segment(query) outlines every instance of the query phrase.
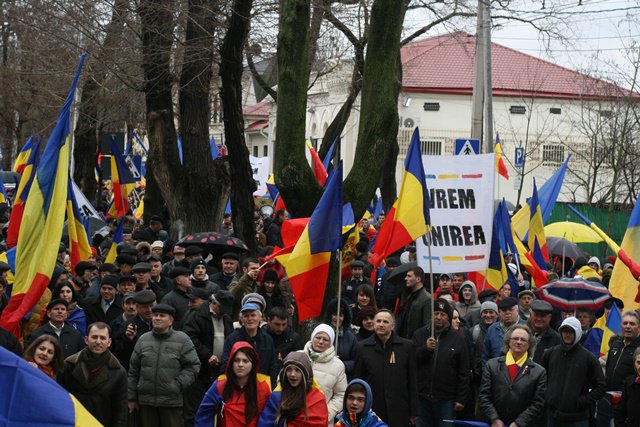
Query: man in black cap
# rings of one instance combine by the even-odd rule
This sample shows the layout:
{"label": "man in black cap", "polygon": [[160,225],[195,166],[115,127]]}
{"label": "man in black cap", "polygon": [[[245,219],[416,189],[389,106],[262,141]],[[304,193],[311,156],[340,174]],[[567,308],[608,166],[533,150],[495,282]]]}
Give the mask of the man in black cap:
{"label": "man in black cap", "polygon": [[219,289],[219,286],[213,282],[209,280],[206,263],[203,258],[196,258],[190,263],[191,277],[192,281],[191,282],[192,287],[204,289],[211,293],[212,293]]}
{"label": "man in black cap", "polygon": [[537,363],[541,363],[543,354],[546,350],[562,343],[560,336],[550,325],[552,318],[553,308],[549,302],[541,300],[535,300],[530,304],[531,313],[528,324],[532,330],[537,341],[536,347],[533,356],[533,361]]}
{"label": "man in black cap", "polygon": [[124,324],[131,320],[137,315],[135,297],[135,292],[129,292],[122,296],[122,314],[115,318],[109,325],[112,331],[111,335],[113,335],[117,332],[124,328]]}
{"label": "man in black cap", "polygon": [[139,291],[149,289],[155,293],[157,301],[161,301],[164,296],[165,296],[165,292],[156,285],[151,283],[151,278],[150,273],[151,267],[148,263],[144,262],[139,263],[135,264],[132,270],[134,276],[136,280],[136,290]]}
{"label": "man in black cap", "polygon": [[188,268],[193,260],[200,258],[202,258],[203,250],[201,247],[193,245],[189,246],[185,249],[185,256],[184,265]]}
{"label": "man in black cap", "polygon": [[201,306],[207,302],[212,293],[211,293],[204,289],[191,286],[191,287],[187,293],[188,301],[188,311],[185,317],[182,321],[182,327],[186,323],[191,315]]}
{"label": "man in black cap", "polygon": [[468,402],[470,397],[470,364],[468,346],[465,340],[465,336],[450,328],[453,315],[453,310],[448,301],[439,298],[434,304],[433,337],[431,325],[423,326],[414,332],[412,340],[416,350],[419,402],[420,407],[418,421],[418,425],[437,426],[455,418],[455,412],[461,411]]}
{"label": "man in black cap", "polygon": [[151,217],[148,227],[136,232],[133,238],[139,242],[144,241],[150,244],[158,240],[161,240],[159,234],[163,227],[163,222],[160,216],[155,215]]}
{"label": "man in black cap", "polygon": [[122,314],[122,302],[117,296],[118,277],[111,275],[104,277],[101,282],[100,289],[100,295],[96,298],[86,301],[84,306],[85,314],[87,318],[87,323],[102,322],[108,324]]}
{"label": "man in black cap", "polygon": [[211,280],[220,286],[221,289],[227,289],[231,283],[236,277],[238,273],[239,261],[238,254],[231,252],[227,252],[222,255],[221,267],[222,267],[221,271],[212,275]]}
{"label": "man in black cap", "polygon": [[118,290],[121,297],[128,293],[136,293],[136,280],[134,276],[128,275],[123,275],[118,278],[119,285],[118,286]]}
{"label": "man in black cap", "polygon": [[93,278],[91,287],[87,290],[86,295],[86,299],[94,299],[99,297],[102,280],[105,276],[112,275],[118,276],[119,270],[117,266],[113,264],[109,263],[103,263],[98,269],[98,275]]}
{"label": "man in black cap", "polygon": [[508,297],[500,300],[498,304],[499,313],[501,320],[490,326],[485,337],[482,358],[482,363],[483,369],[488,360],[502,355],[504,344],[503,338],[505,333],[508,328],[517,323],[524,324],[523,320],[519,318],[518,311],[518,300],[512,297]]}
{"label": "man in black cap", "polygon": [[173,288],[172,282],[169,278],[162,275],[162,264],[160,256],[153,254],[144,257],[146,258],[142,260],[150,265],[150,287],[158,289],[165,295],[170,292]]}
{"label": "man in black cap", "polygon": [[183,391],[195,382],[200,366],[200,362],[192,342],[185,333],[173,329],[175,309],[165,304],[159,304],[153,307],[152,331],[143,335],[136,344],[131,357],[128,378],[128,390],[127,395],[129,412],[139,411],[142,427],[170,427],[183,425]]}
{"label": "man in black cap", "polygon": [[86,291],[90,288],[92,284],[91,280],[93,276],[94,272],[97,272],[97,267],[93,263],[86,261],[81,261],[76,264],[75,269],[75,274],[72,279],[76,285],[80,286],[82,290],[80,293],[83,297],[86,297]]}
{"label": "man in black cap", "polygon": [[208,304],[204,304],[194,311],[185,322],[184,331],[192,340],[201,363],[198,379],[185,393],[184,409],[185,413],[185,426],[193,426],[195,413],[207,389],[224,369],[219,365],[223,354],[225,340],[233,331],[233,322],[230,316],[233,303],[233,295],[228,291],[220,290],[209,297]]}
{"label": "man in black cap", "polygon": [[57,338],[61,346],[64,359],[76,353],[85,347],[85,343],[80,332],[65,322],[68,316],[68,304],[65,300],[59,299],[54,299],[46,306],[46,314],[49,321],[31,333],[25,347],[26,348],[38,337],[45,334],[50,335]]}
{"label": "man in black cap", "polygon": [[175,312],[174,319],[177,330],[182,328],[182,321],[188,310],[188,304],[189,300],[187,293],[191,287],[191,283],[190,270],[180,266],[177,266],[171,271],[170,275],[174,282],[173,290],[168,293],[162,300],[161,302],[174,308]]}
{"label": "man in black cap", "polygon": [[351,277],[343,282],[342,287],[342,297],[350,304],[355,304],[357,299],[357,290],[360,285],[365,284],[372,286],[371,280],[367,277],[364,277],[364,269],[365,265],[363,261],[355,260],[350,263]]}
{"label": "man in black cap", "polygon": [[116,258],[116,262],[120,271],[121,275],[131,275],[133,266],[136,264],[136,260],[135,256],[130,255],[126,254],[119,254]]}
{"label": "man in black cap", "polygon": [[140,336],[151,330],[152,309],[156,304],[156,295],[150,290],[145,290],[136,293],[134,299],[136,303],[136,309],[137,315],[132,319],[123,325],[120,330],[114,333],[114,337],[112,351],[126,370],[129,366],[129,361],[135,345]]}
{"label": "man in black cap", "polygon": [[376,297],[376,300],[378,307],[385,308],[394,311],[396,307],[399,298],[404,288],[401,283],[400,285],[388,280],[388,278],[392,271],[396,269],[400,264],[400,259],[397,257],[388,257],[385,262],[385,266],[386,272],[379,278],[375,288],[374,289]]}

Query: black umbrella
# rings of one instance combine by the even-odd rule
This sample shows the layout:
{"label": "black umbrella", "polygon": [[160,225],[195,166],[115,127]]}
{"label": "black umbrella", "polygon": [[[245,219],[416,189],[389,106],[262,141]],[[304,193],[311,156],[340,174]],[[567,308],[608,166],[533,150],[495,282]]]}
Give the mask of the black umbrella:
{"label": "black umbrella", "polygon": [[406,274],[408,271],[418,266],[417,262],[410,262],[408,263],[402,264],[394,269],[387,278],[387,280],[395,284],[404,283]]}
{"label": "black umbrella", "polygon": [[575,260],[577,257],[584,256],[584,252],[574,243],[570,241],[563,238],[547,237],[546,242],[548,252],[550,255],[559,256],[569,257]]}
{"label": "black umbrella", "polygon": [[180,246],[188,246],[193,245],[198,246],[208,253],[216,257],[226,252],[244,253],[249,250],[245,243],[241,240],[237,238],[229,236],[223,233],[217,232],[200,232],[185,236],[177,244]]}
{"label": "black umbrella", "polygon": [[[101,219],[94,217],[89,217],[89,222],[90,234],[93,235],[98,231],[104,227],[106,226],[106,222]],[[68,234],[68,223],[66,220],[63,227],[63,236],[67,236]]]}

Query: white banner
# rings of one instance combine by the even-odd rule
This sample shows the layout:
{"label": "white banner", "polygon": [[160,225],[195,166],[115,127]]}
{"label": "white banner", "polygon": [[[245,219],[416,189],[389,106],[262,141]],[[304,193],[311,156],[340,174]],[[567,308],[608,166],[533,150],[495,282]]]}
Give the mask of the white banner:
{"label": "white banner", "polygon": [[261,197],[268,193],[266,184],[269,177],[269,171],[270,157],[264,157],[258,158],[250,155],[250,161],[252,169],[254,179],[256,183],[257,190],[254,192],[254,196]]}
{"label": "white banner", "polygon": [[[422,156],[430,198],[430,213],[432,226],[431,239],[431,259],[434,273],[447,273],[477,271],[483,271],[487,268],[491,243],[494,203],[495,154],[490,154],[465,156]],[[417,240],[417,262],[427,273],[429,270],[429,254],[425,237]]]}
{"label": "white banner", "polygon": [[81,215],[85,217],[92,217],[98,219],[102,219],[101,217],[82,192],[74,181],[72,181],[72,185],[74,194],[78,205],[78,209]]}

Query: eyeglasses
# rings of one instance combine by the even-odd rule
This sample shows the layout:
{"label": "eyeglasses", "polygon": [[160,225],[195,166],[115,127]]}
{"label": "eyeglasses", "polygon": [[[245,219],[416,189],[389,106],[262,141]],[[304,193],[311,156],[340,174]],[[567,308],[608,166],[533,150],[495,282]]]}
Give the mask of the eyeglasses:
{"label": "eyeglasses", "polygon": [[517,337],[513,337],[509,339],[511,340],[509,341],[516,342],[524,342],[526,343],[530,340],[527,338]]}

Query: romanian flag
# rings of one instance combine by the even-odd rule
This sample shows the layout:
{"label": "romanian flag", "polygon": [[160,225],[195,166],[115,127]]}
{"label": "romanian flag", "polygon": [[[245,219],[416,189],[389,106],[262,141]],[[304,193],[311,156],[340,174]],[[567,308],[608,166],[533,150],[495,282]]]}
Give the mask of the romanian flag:
{"label": "romanian flag", "polygon": [[[541,210],[543,223],[547,222],[550,216],[560,191],[571,155],[569,155],[561,167],[540,187],[539,194],[539,203]],[[511,220],[512,224],[517,236],[522,240],[526,240],[526,235],[529,228],[530,220],[530,208],[527,203],[519,211],[514,214]]]}
{"label": "romanian flag", "polygon": [[135,181],[116,142],[112,140],[111,147],[111,180],[113,188],[113,200],[108,213],[109,217],[118,217],[126,215],[129,209],[128,197],[135,187]]}
{"label": "romanian flag", "polygon": [[331,160],[332,160],[336,145],[340,137],[339,136],[335,138],[326,155],[322,162],[324,167],[325,171],[329,172],[331,168]]}
{"label": "romanian flag", "polygon": [[86,56],[85,52],[81,57],[69,94],[59,116],[58,121],[49,139],[36,172],[26,203],[18,237],[16,256],[16,274],[11,298],[0,319],[0,325],[18,337],[20,336],[20,322],[27,312],[33,308],[49,283],[54,269],[64,224],[68,188],[69,166],[69,142],[71,137],[70,120],[70,111],[81,70]]}
{"label": "romanian flag", "polygon": [[286,209],[284,202],[284,200],[280,197],[278,188],[275,184],[275,179],[272,173],[266,183],[270,198],[274,201],[274,211],[276,212],[280,209]]}
{"label": "romanian flag", "polygon": [[313,147],[310,141],[306,140],[306,144],[309,150],[311,156],[312,164],[313,171],[317,181],[322,186],[324,186],[327,180],[327,172],[322,161],[319,156],[317,152]]}
{"label": "romanian flag", "polygon": [[[623,300],[625,309],[631,310],[640,308],[640,302],[636,297],[639,291],[639,281],[637,276],[630,269],[619,257],[615,263],[610,282],[609,289],[612,295]],[[637,263],[640,262],[640,197],[638,197],[630,217],[629,222],[618,253],[625,252],[626,256]]]}
{"label": "romanian flag", "polygon": [[[515,281],[513,277],[510,277],[500,246],[499,232],[501,219],[499,209],[494,216],[491,245],[488,266],[486,273],[481,271],[469,274],[469,280],[474,281],[479,290],[485,289],[487,285],[497,290],[501,288],[506,281]],[[512,293],[517,294],[517,282],[512,284]]]}
{"label": "romanian flag", "polygon": [[498,173],[508,180],[509,176],[507,167],[502,157],[502,152],[501,145],[499,137],[499,134],[496,134],[496,140],[494,149],[496,162],[496,169]]}
{"label": "romanian flag", "polygon": [[92,253],[86,229],[83,223],[73,189],[73,182],[69,176],[69,181],[68,194],[66,206],[67,216],[67,223],[69,242],[69,252],[72,271],[75,274],[75,267],[78,262],[87,260],[91,257]]}
{"label": "romanian flag", "polygon": [[14,202],[11,213],[6,242],[7,248],[15,247],[17,240],[25,205],[35,174],[39,161],[39,155],[40,141],[29,150],[29,157],[26,164],[22,168],[21,179],[15,192]]}
{"label": "romanian flag", "polygon": [[9,204],[9,198],[6,192],[5,186],[1,176],[0,177],[0,204],[2,203]]}
{"label": "romanian flag", "polygon": [[106,263],[115,263],[117,255],[117,248],[118,244],[123,242],[123,236],[124,218],[121,218],[117,225],[113,235],[113,239],[110,248],[104,261]]}
{"label": "romanian flag", "polygon": [[405,161],[405,171],[399,196],[387,215],[379,231],[375,245],[373,249],[374,255],[370,261],[376,268],[389,255],[427,233],[430,226],[429,198],[425,180],[425,175],[421,157],[419,129],[416,127],[410,143]]}
{"label": "romanian flag", "polygon": [[134,213],[134,219],[139,220],[143,217],[144,213],[144,198],[142,198],[139,203]]}
{"label": "romanian flag", "polygon": [[95,427],[102,426],[84,407],[77,399],[58,384],[43,373],[19,357],[0,346],[0,377],[4,380],[0,381],[0,391],[3,403],[0,407],[0,425],[7,426],[33,427],[40,426],[73,427]]}
{"label": "romanian flag", "polygon": [[608,354],[609,348],[609,342],[611,338],[617,334],[622,334],[622,328],[621,326],[622,320],[620,311],[615,303],[607,316],[603,316],[598,319],[593,326],[592,329],[584,343],[584,347],[591,352],[598,358]]}
{"label": "romanian flag", "polygon": [[299,312],[299,320],[303,321],[320,315],[328,276],[331,253],[338,250],[342,244],[342,215],[343,211],[342,200],[343,189],[342,184],[342,165],[340,164],[328,183],[322,196],[291,254],[284,264],[295,297]]}
{"label": "romanian flag", "polygon": [[27,163],[29,158],[30,158],[33,146],[33,137],[30,137],[25,144],[18,155],[14,164],[13,171],[18,173],[22,175]]}
{"label": "romanian flag", "polygon": [[546,266],[546,263],[549,262],[549,256],[546,244],[546,239],[544,231],[544,224],[539,202],[537,189],[535,179],[533,180],[533,194],[530,200],[529,206],[530,208],[530,223],[528,235],[528,245],[534,259],[539,266]]}

